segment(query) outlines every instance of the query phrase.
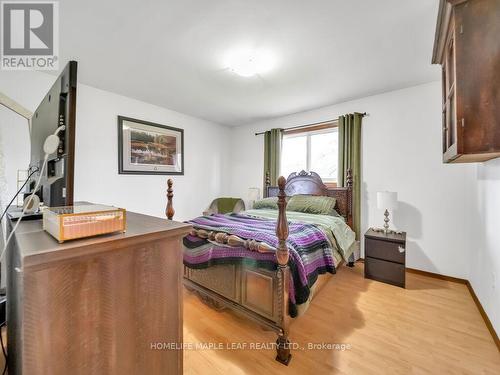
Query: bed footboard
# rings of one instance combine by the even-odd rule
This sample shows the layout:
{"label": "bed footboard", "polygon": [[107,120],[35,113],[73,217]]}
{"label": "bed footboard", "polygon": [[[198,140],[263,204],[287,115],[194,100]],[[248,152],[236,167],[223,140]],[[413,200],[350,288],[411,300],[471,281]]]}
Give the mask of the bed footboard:
{"label": "bed footboard", "polygon": [[279,298],[277,285],[278,281],[276,272],[260,268],[253,268],[235,264],[218,265],[203,269],[194,269],[184,266],[184,277],[197,285],[190,285],[190,287],[196,291],[201,291],[195,286],[200,286],[210,290],[229,300],[239,304],[243,307],[254,312],[278,325],[280,322],[280,316],[278,315],[280,298]]}
{"label": "bed footboard", "polygon": [[[277,248],[273,248],[263,243],[244,239],[226,234],[195,230],[193,234],[231,246],[243,246],[251,250],[263,252],[275,252],[278,266],[276,271],[270,271],[240,266],[214,266],[207,269],[197,270],[184,267],[184,277],[185,285],[207,298],[211,299],[219,306],[226,306],[277,332],[278,336],[276,343],[277,351],[276,360],[287,366],[291,358],[290,343],[288,339],[289,331],[289,318],[288,314],[289,302],[289,283],[290,271],[288,266],[289,254],[286,242],[289,231],[286,215],[286,196],[285,191],[286,179],[282,176],[278,181],[278,206],[279,210],[276,228],[276,235],[279,241]],[[173,182],[170,178],[167,182],[167,200],[166,215],[168,219],[172,220],[175,212],[173,206]]]}

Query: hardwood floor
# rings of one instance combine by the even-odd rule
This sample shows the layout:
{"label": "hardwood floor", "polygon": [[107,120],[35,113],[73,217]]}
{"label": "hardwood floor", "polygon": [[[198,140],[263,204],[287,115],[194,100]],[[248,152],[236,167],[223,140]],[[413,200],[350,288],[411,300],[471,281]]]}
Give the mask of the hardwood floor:
{"label": "hardwood floor", "polygon": [[[359,263],[354,269],[342,267],[335,276],[328,277],[307,312],[292,323],[290,339],[304,349],[293,350],[293,358],[288,368],[274,361],[274,348],[255,350],[248,349],[250,343],[274,343],[276,335],[228,311],[217,312],[206,306],[193,294],[185,291],[184,304],[184,340],[198,350],[184,350],[184,374],[190,374],[417,374],[500,374],[500,354],[486,326],[465,285],[411,273],[407,273],[407,290],[363,278],[363,264]],[[307,350],[308,343],[343,344],[350,346],[346,350],[325,349]],[[202,347],[210,344],[221,345],[224,349]],[[228,345],[235,345],[235,350],[226,349]],[[238,349],[238,342],[241,347],[247,346],[246,350]]]}
{"label": "hardwood floor", "polygon": [[[465,285],[431,278],[419,274],[407,273],[407,290],[363,278],[363,263],[358,263],[354,269],[342,267],[335,276],[327,277],[308,311],[292,323],[291,340],[306,348],[308,343],[334,343],[350,345],[347,350],[294,350],[291,364],[287,367],[276,362],[274,348],[255,350],[238,350],[237,344],[243,345],[253,343],[274,343],[276,334],[264,330],[229,311],[218,312],[206,306],[194,295],[188,292],[184,293],[184,341],[199,350],[184,350],[184,375],[233,374],[351,374],[500,374],[500,354]],[[237,349],[204,349],[202,345],[234,345]],[[3,357],[0,353],[0,366],[3,367]]]}

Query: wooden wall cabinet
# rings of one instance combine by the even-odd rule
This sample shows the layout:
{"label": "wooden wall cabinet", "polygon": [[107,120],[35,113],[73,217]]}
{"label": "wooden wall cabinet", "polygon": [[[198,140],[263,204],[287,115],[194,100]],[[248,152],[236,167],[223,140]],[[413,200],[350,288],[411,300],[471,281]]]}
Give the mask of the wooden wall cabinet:
{"label": "wooden wall cabinet", "polygon": [[442,64],[442,140],[443,162],[448,163],[482,162],[500,156],[500,0],[440,0],[432,63]]}

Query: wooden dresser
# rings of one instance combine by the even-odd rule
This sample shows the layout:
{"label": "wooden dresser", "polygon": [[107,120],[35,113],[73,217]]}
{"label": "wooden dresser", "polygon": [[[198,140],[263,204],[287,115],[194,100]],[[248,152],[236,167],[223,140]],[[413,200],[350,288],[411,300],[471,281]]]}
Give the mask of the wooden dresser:
{"label": "wooden dresser", "polygon": [[41,220],[21,222],[7,254],[8,341],[9,374],[93,375],[102,374],[182,374],[182,351],[175,348],[170,350],[164,345],[179,346],[182,341],[182,260],[181,239],[190,229],[189,225],[134,213],[127,213],[127,233],[108,235],[60,243],[42,230]]}

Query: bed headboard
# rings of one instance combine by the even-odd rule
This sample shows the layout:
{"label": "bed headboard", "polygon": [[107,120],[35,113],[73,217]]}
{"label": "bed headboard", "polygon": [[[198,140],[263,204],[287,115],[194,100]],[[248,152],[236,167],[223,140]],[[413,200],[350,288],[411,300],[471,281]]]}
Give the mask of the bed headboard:
{"label": "bed headboard", "polygon": [[[285,192],[287,196],[291,196],[301,194],[305,195],[328,196],[336,198],[336,211],[345,218],[351,229],[353,224],[352,211],[352,193],[353,179],[351,170],[349,169],[346,176],[346,187],[342,187],[328,188],[323,182],[320,176],[314,172],[308,172],[302,171],[298,173],[293,173],[288,176],[285,187]],[[266,189],[267,197],[274,197],[278,196],[279,188],[275,186],[270,186],[268,182],[269,180],[266,175]]]}

